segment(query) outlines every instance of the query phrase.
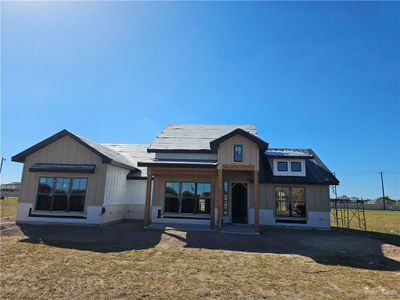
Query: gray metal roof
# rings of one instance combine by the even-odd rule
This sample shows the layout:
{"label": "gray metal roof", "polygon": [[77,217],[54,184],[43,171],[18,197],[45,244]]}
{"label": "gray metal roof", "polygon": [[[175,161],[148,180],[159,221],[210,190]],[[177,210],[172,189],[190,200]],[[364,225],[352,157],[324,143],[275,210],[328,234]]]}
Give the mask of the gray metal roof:
{"label": "gray metal roof", "polygon": [[270,148],[264,153],[269,157],[285,157],[289,158],[294,157],[298,158],[300,157],[304,157],[304,158],[314,156],[307,150],[309,149],[298,149],[280,148]]}
{"label": "gray metal roof", "polygon": [[147,162],[152,161],[155,157],[155,153],[148,153],[147,150],[148,144],[100,144],[103,146],[113,151],[118,153],[122,156],[128,161],[136,168],[140,170],[141,172],[140,176],[144,177],[147,176],[147,167],[139,167],[137,162]]}
{"label": "gray metal roof", "polygon": [[257,135],[256,127],[253,125],[211,125],[189,124],[181,124],[179,125],[169,125],[160,133],[149,147],[149,151],[154,151],[158,150],[165,151],[210,151],[210,142],[227,134],[236,129],[240,128],[254,135]]}

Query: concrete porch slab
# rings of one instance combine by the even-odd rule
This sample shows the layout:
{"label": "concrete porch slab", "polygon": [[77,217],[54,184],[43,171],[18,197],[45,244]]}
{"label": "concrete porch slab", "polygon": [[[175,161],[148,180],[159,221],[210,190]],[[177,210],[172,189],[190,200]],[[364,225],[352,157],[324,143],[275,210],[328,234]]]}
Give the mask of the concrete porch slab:
{"label": "concrete porch slab", "polygon": [[186,231],[191,231],[210,232],[215,230],[211,230],[209,225],[191,224],[180,224],[166,223],[168,224],[162,223],[153,223],[149,225],[144,227],[146,229],[151,229],[167,231],[169,230]]}
{"label": "concrete porch slab", "polygon": [[244,224],[224,224],[223,230],[210,229],[209,225],[187,224],[174,224],[154,223],[144,227],[147,229],[151,229],[167,231],[169,230],[186,231],[209,232],[216,232],[232,234],[253,235],[259,235],[259,233],[256,233],[252,225]]}
{"label": "concrete porch slab", "polygon": [[235,234],[254,235],[259,235],[259,233],[255,232],[255,230],[253,226],[248,224],[224,224],[224,225],[223,229],[219,232],[226,233]]}

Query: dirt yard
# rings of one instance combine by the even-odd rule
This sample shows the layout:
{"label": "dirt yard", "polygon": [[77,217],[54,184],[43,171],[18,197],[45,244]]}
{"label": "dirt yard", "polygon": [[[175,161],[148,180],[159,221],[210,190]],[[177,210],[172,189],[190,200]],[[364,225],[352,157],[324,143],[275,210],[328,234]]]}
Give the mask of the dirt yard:
{"label": "dirt yard", "polygon": [[297,298],[386,298],[399,299],[400,293],[400,236],[396,235],[334,230],[330,232],[276,229],[265,228],[260,236],[235,235],[212,232],[189,232],[172,230],[164,231],[143,229],[140,222],[129,222],[99,227],[26,225],[17,228],[12,220],[6,223],[3,219],[1,246],[1,299],[46,298],[105,298],[171,298],[175,299],[208,298]]}

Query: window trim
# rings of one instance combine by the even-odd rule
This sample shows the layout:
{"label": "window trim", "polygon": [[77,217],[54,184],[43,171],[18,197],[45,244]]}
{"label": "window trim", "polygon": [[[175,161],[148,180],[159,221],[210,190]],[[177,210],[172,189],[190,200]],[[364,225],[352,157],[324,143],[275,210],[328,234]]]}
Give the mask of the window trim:
{"label": "window trim", "polygon": [[[290,165],[291,172],[296,172],[301,173],[302,171],[302,165],[300,161],[292,161],[291,160]],[[294,170],[293,168],[293,164],[297,164],[301,167],[297,170]]]}
{"label": "window trim", "polygon": [[[86,177],[81,175],[71,175],[65,176],[61,175],[57,177],[57,175],[51,174],[41,174],[37,176],[36,180],[35,193],[34,197],[33,206],[29,215],[30,216],[53,217],[61,217],[59,218],[72,216],[81,217],[86,217],[87,211],[88,201],[87,201],[90,190],[90,181],[89,177]],[[39,191],[40,178],[58,178],[81,179],[86,179],[87,181],[85,198],[83,211],[62,211],[40,210],[36,210]]]}
{"label": "window trim", "polygon": [[[243,162],[244,154],[244,149],[243,144],[234,144],[233,149],[233,162]],[[236,147],[240,147],[241,149],[241,158],[240,160],[236,160]]]}
{"label": "window trim", "polygon": [[[169,181],[165,181],[164,187],[163,204],[162,211],[163,217],[178,218],[199,218],[208,219],[211,215],[211,201],[212,181],[190,181],[186,180],[182,181],[176,180],[171,180]],[[194,199],[195,203],[195,211],[197,211],[197,207],[198,201],[196,200],[200,199],[197,194],[197,184],[210,184],[210,198],[205,198],[210,200],[210,214],[194,212],[196,213],[181,213],[182,201],[182,183],[195,183],[195,195]],[[178,197],[179,207],[178,212],[165,212],[166,200],[166,195],[165,190],[168,183],[179,183],[179,193]]]}
{"label": "window trim", "polygon": [[[274,198],[274,214],[275,220],[307,220],[308,218],[307,202],[306,191],[306,187],[302,186],[293,186],[277,185],[276,187],[275,185]],[[290,204],[292,201],[292,188],[300,188],[304,190],[304,197],[305,215],[303,216],[283,216],[277,215],[276,210],[277,212],[276,205],[276,190],[279,188],[288,188],[289,190],[289,197]]]}
{"label": "window trim", "polygon": [[[280,172],[288,172],[288,162],[286,161],[277,161],[277,171]],[[280,170],[279,166],[281,165],[279,164],[284,164],[286,165],[286,169],[284,170]]]}

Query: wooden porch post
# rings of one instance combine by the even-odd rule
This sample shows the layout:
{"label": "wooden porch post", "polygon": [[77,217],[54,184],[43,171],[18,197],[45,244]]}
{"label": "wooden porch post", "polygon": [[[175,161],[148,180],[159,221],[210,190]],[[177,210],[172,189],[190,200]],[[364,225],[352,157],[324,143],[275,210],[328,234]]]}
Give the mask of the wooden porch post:
{"label": "wooden porch post", "polygon": [[219,169],[218,172],[218,229],[221,230],[222,228],[222,221],[223,203],[223,182],[222,169]]}
{"label": "wooden porch post", "polygon": [[210,208],[210,229],[214,229],[215,223],[215,183],[216,177],[217,176],[213,175],[211,177],[211,189]]}
{"label": "wooden porch post", "polygon": [[254,224],[255,230],[256,232],[260,232],[259,219],[259,172],[260,171],[256,170],[254,172]]}
{"label": "wooden porch post", "polygon": [[152,184],[152,179],[151,168],[148,168],[147,172],[147,176],[146,195],[145,209],[144,218],[144,224],[145,226],[150,224],[150,208]]}

